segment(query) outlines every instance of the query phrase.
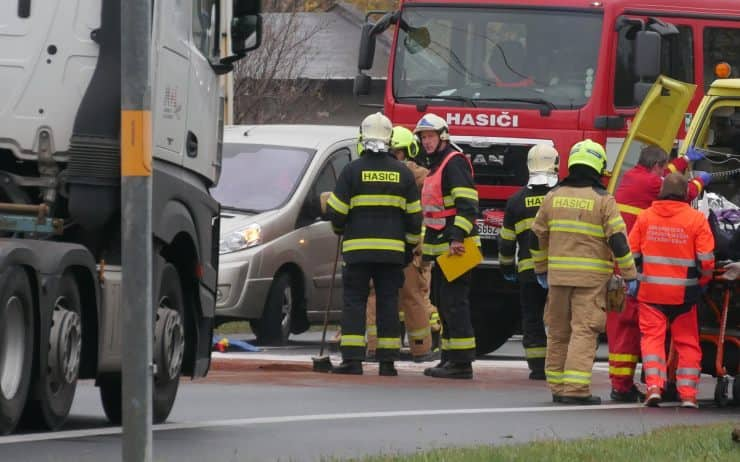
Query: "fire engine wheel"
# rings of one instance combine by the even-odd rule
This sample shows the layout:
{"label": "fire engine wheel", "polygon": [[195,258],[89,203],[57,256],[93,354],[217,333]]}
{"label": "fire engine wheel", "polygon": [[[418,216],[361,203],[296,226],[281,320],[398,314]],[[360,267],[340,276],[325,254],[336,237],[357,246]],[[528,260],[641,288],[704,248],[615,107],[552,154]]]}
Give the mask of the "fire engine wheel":
{"label": "fire engine wheel", "polygon": [[24,270],[17,266],[10,266],[0,276],[0,435],[6,435],[14,430],[22,414],[30,386],[34,339],[34,312],[31,286]]}
{"label": "fire engine wheel", "polygon": [[81,302],[77,281],[71,274],[65,274],[61,279],[53,310],[49,331],[46,363],[39,368],[40,372],[32,388],[38,394],[30,399],[24,413],[24,425],[34,428],[46,428],[53,430],[60,428],[66,420],[74,398],[80,365],[82,342]]}
{"label": "fire engine wheel", "polygon": [[177,393],[185,348],[185,337],[183,319],[185,306],[183,293],[179,275],[175,267],[168,263],[163,268],[160,287],[157,298],[158,302],[154,332],[154,357],[155,369],[153,389],[153,423],[159,423],[164,422],[171,412]]}

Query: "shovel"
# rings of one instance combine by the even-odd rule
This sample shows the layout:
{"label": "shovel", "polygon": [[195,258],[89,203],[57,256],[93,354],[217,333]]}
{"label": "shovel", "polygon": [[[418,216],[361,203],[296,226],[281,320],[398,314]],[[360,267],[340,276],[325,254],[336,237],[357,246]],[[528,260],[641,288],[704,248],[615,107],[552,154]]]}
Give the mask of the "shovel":
{"label": "shovel", "polygon": [[326,336],[328,325],[330,308],[332,304],[336,278],[336,274],[341,244],[341,237],[338,238],[335,258],[333,267],[328,300],[326,306],[319,355],[312,358],[313,364],[313,371],[316,372],[327,373],[332,371],[332,364],[329,355],[324,353],[326,342]]}

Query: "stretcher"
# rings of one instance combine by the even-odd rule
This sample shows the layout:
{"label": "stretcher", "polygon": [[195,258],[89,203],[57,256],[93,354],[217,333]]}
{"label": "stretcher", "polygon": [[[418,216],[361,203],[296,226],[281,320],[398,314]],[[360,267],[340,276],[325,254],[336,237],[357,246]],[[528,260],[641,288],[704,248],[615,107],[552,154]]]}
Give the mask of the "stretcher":
{"label": "stretcher", "polygon": [[[723,407],[730,403],[740,404],[740,283],[723,278],[725,261],[717,263],[712,280],[699,305],[699,336],[702,353],[702,373],[710,375],[716,379],[714,399],[718,406]],[[675,384],[675,377],[677,357],[673,344],[671,344],[668,360],[668,381],[670,385]],[[668,386],[667,394],[675,393],[675,386]]]}

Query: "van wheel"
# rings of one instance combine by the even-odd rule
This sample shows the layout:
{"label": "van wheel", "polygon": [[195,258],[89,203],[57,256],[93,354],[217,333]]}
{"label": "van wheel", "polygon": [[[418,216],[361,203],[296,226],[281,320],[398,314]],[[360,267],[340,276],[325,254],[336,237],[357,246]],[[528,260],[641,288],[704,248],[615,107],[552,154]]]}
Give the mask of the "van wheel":
{"label": "van wheel", "polygon": [[80,365],[82,342],[81,302],[77,281],[71,274],[65,274],[61,279],[54,305],[49,329],[46,362],[39,368],[40,374],[32,388],[38,395],[31,398],[24,413],[24,423],[33,428],[45,427],[51,430],[58,430],[66,420],[74,398]]}
{"label": "van wheel", "polygon": [[274,280],[269,292],[262,318],[258,321],[256,330],[257,340],[261,345],[283,345],[287,342],[291,332],[292,319],[296,301],[296,294],[293,288],[291,275],[287,273],[281,273]]}
{"label": "van wheel", "polygon": [[31,378],[34,346],[34,311],[31,287],[25,272],[20,266],[10,266],[4,273],[0,274],[0,435],[6,435],[14,430],[22,414],[29,390]]}

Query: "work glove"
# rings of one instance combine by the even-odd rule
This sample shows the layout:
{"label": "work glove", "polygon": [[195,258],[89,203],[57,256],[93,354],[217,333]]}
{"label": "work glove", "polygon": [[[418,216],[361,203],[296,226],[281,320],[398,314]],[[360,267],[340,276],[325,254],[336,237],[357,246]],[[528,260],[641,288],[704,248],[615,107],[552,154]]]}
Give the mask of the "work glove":
{"label": "work glove", "polygon": [[635,279],[631,279],[633,280],[629,280],[625,281],[627,294],[634,298],[635,297],[637,296],[638,288],[638,281]]}
{"label": "work glove", "polygon": [[548,289],[547,273],[539,273],[541,274],[536,274],[536,278],[538,283],[542,288],[547,289]]}
{"label": "work glove", "polygon": [[686,154],[686,158],[690,161],[695,161],[703,159],[705,157],[704,153],[703,153],[692,146],[687,150]]}
{"label": "work glove", "polygon": [[694,177],[699,179],[702,183],[704,187],[708,186],[710,184],[711,180],[712,177],[710,173],[703,171],[694,171]]}
{"label": "work glove", "polygon": [[513,271],[504,271],[503,274],[503,278],[507,281],[511,283],[516,283],[518,279],[517,274]]}

